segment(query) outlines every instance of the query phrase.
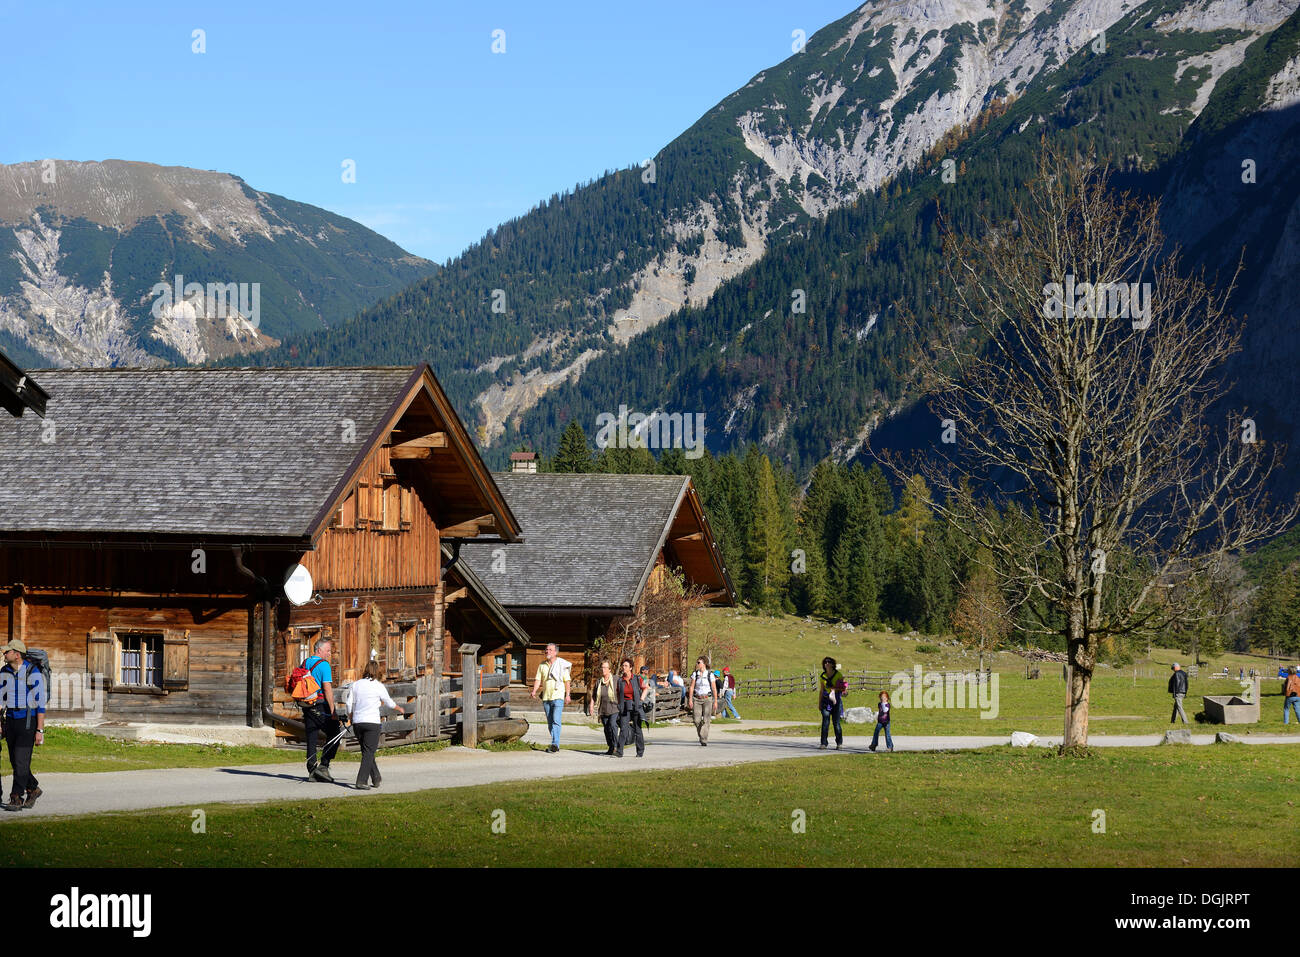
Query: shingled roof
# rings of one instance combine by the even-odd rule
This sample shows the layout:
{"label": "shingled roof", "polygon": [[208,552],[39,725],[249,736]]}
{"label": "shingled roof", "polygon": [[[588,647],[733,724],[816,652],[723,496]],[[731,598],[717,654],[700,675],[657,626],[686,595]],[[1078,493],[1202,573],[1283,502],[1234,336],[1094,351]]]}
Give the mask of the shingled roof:
{"label": "shingled roof", "polygon": [[688,476],[605,474],[543,474],[497,473],[493,476],[524,530],[524,541],[504,547],[504,571],[493,570],[495,548],[466,541],[461,553],[462,563],[469,564],[503,605],[515,611],[526,609],[557,610],[569,609],[627,611],[636,604],[691,485]]}
{"label": "shingled roof", "polygon": [[[74,532],[218,535],[258,538],[308,538],[319,515],[368,442],[388,420],[425,370],[423,366],[392,368],[78,370],[41,371],[38,375],[50,396],[45,419],[0,417],[0,532]],[[346,441],[349,421],[356,438]]]}

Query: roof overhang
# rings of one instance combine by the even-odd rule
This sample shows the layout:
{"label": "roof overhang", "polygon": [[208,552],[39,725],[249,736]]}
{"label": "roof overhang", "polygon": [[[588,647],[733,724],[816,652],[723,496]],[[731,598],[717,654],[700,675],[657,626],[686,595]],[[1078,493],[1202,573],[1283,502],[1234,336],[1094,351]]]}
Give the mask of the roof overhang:
{"label": "roof overhang", "polygon": [[346,497],[362,465],[394,432],[408,415],[425,414],[425,410],[412,410],[422,396],[428,402],[434,424],[442,436],[439,447],[429,449],[426,458],[412,460],[413,467],[425,466],[427,477],[436,489],[450,482],[452,471],[445,466],[451,460],[460,466],[473,492],[469,500],[457,504],[455,511],[441,516],[442,538],[477,538],[479,530],[489,530],[501,541],[510,543],[522,540],[520,524],[510,508],[451,403],[428,365],[424,363],[415,368],[400,395],[396,397],[380,424],[360,447],[356,456],[313,521],[310,537],[315,542],[328,526],[330,518]]}
{"label": "roof overhang", "polygon": [[21,416],[26,409],[31,409],[37,416],[44,417],[49,397],[45,390],[6,356],[0,351],[0,405],[12,415]]}

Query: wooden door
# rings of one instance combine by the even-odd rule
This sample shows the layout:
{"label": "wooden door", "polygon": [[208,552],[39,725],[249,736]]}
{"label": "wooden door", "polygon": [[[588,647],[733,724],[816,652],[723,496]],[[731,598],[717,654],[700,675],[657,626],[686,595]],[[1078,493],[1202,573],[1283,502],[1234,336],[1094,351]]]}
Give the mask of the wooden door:
{"label": "wooden door", "polygon": [[344,614],[342,639],[339,651],[339,665],[341,673],[341,681],[354,681],[360,678],[369,655],[368,616],[363,615],[363,610],[348,610]]}

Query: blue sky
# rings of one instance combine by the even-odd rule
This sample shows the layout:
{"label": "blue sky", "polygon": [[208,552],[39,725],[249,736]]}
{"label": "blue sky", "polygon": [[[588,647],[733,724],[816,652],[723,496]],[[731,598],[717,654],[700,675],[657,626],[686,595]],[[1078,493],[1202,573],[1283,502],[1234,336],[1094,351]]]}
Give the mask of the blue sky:
{"label": "blue sky", "polygon": [[[756,73],[790,56],[793,29],[812,33],[853,10],[852,0],[694,0],[522,3],[281,2],[161,3],[71,3],[0,0],[0,47],[10,84],[0,103],[0,161],[128,159],[233,172],[255,187],[355,218],[416,253],[442,262],[495,226],[553,193],[650,156]],[[505,54],[492,54],[493,30],[505,30]],[[205,31],[206,53],[193,53],[193,30]],[[343,183],[342,163],[356,162],[356,183]]]}

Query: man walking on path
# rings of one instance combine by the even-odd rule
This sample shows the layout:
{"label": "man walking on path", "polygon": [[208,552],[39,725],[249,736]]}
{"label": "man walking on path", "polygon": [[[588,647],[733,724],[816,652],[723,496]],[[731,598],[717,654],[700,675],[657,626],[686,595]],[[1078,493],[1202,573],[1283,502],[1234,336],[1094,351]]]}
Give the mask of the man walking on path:
{"label": "man walking on path", "polygon": [[702,657],[697,659],[696,668],[688,683],[688,705],[692,711],[693,718],[701,746],[707,746],[711,718],[717,711],[717,682],[709,670],[706,660]]}
{"label": "man walking on path", "polygon": [[307,669],[320,688],[315,697],[309,702],[302,703],[303,719],[306,732],[306,744],[307,752],[306,765],[309,778],[322,783],[333,783],[330,764],[338,749],[339,742],[335,741],[324,748],[317,764],[317,741],[323,734],[325,741],[333,741],[339,734],[341,727],[335,708],[332,684],[332,670],[329,662],[332,652],[332,642],[329,638],[318,639],[313,647],[313,655],[303,662],[303,667]]}
{"label": "man walking on path", "polygon": [[32,807],[42,792],[31,772],[31,761],[34,747],[44,743],[43,729],[48,692],[41,669],[25,658],[27,648],[21,640],[13,639],[4,646],[3,682],[0,687],[7,687],[4,735],[13,772],[11,794],[6,809],[12,811]]}
{"label": "man walking on path", "polygon": [[1284,704],[1283,709],[1284,725],[1289,723],[1289,708],[1295,712],[1298,721],[1300,721],[1300,677],[1294,665],[1289,667],[1288,674],[1283,686]]}
{"label": "man walking on path", "polygon": [[1187,692],[1188,685],[1186,672],[1181,669],[1179,664],[1175,662],[1172,666],[1173,673],[1168,684],[1168,691],[1173,697],[1173,711],[1171,715],[1171,723],[1180,718],[1185,725],[1188,721],[1183,706],[1183,700]]}
{"label": "man walking on path", "polygon": [[540,693],[552,743],[546,750],[551,754],[559,751],[562,712],[564,705],[570,702],[571,665],[559,657],[557,644],[551,643],[546,646],[546,660],[538,667],[531,695],[536,699]]}

